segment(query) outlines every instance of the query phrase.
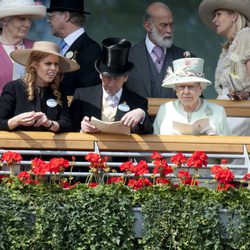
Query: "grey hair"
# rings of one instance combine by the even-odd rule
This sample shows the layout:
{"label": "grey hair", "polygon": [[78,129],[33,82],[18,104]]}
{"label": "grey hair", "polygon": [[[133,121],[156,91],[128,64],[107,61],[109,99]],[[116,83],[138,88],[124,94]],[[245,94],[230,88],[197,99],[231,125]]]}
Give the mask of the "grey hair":
{"label": "grey hair", "polygon": [[144,14],[143,18],[143,22],[147,21],[151,21],[152,17],[152,13],[150,13],[150,10],[149,10],[152,5],[157,5],[155,6],[161,7],[168,11],[171,11],[169,7],[165,4],[161,2],[154,2],[149,5],[148,6]]}
{"label": "grey hair", "polygon": [[76,12],[69,12],[70,16],[70,22],[77,26],[82,27],[84,27],[86,23],[86,16]]}

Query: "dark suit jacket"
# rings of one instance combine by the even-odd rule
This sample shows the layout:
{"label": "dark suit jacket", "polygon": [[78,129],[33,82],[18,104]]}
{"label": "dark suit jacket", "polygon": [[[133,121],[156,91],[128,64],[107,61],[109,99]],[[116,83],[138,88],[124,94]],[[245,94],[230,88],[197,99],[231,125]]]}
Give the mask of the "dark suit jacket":
{"label": "dark suit jacket", "polygon": [[83,87],[88,87],[102,83],[100,82],[99,74],[96,70],[94,64],[97,59],[101,57],[101,48],[98,43],[89,37],[85,32],[71,45],[65,54],[70,51],[76,52],[75,59],[80,66],[80,69],[77,71],[64,74],[64,78],[61,84],[61,90],[64,94],[69,95],[73,95],[76,88]]}
{"label": "dark suit jacket", "polygon": [[[151,94],[152,93],[151,88],[150,64],[149,60],[150,56],[147,50],[144,39],[143,41],[135,45],[131,48],[129,56],[129,60],[134,64],[134,69],[130,72],[128,80],[125,85],[131,90],[144,97],[152,97]],[[165,67],[165,73],[168,66],[172,66],[172,61],[183,57],[184,49],[172,45],[169,49],[168,47],[166,54],[167,60]],[[161,98],[172,98],[176,97],[175,92],[171,89],[163,88],[160,96],[157,97]]]}
{"label": "dark suit jacket", "polygon": [[[58,105],[58,104],[54,107],[49,107],[46,102],[50,99],[56,99],[49,87],[45,88],[42,100],[36,97],[34,101],[27,101],[26,89],[23,81],[20,79],[18,80],[12,81],[6,84],[3,90],[2,94],[0,98],[0,130],[9,130],[7,123],[9,119],[19,114],[26,112],[34,111],[38,112],[41,111],[47,115],[48,119],[53,120],[58,122],[60,126],[59,132],[65,132],[71,130],[71,122],[69,110],[66,96],[62,96],[62,106]],[[43,126],[37,127],[32,126],[28,127],[23,126],[19,126],[14,130],[45,131],[49,130]]]}
{"label": "dark suit jacket", "polygon": [[[103,94],[102,85],[98,85],[93,87],[85,88],[81,88],[76,90],[72,101],[71,108],[72,121],[73,125],[74,131],[80,131],[81,127],[81,122],[84,116],[88,116],[89,117],[94,116],[99,119],[101,119],[102,100]],[[133,127],[132,133],[144,134],[148,134],[153,132],[152,124],[149,119],[147,115],[147,111],[148,105],[147,99],[140,96],[135,93],[130,91],[125,87],[123,87],[123,91],[119,103],[125,103],[129,106],[131,110],[138,108],[142,109],[146,112],[146,116],[143,124],[138,124],[134,129]],[[126,112],[122,111],[118,109],[115,117],[115,121],[119,121],[123,117]]]}

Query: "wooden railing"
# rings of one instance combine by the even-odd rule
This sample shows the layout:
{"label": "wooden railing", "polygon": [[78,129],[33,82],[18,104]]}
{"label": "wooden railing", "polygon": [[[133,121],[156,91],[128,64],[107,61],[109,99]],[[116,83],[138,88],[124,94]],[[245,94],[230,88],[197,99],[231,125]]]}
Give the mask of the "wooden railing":
{"label": "wooden railing", "polygon": [[[240,117],[250,117],[250,101],[239,101],[223,100],[211,99],[207,99],[208,101],[222,105],[225,109],[227,116]],[[166,102],[174,100],[175,99],[167,98],[148,98],[148,109],[149,115],[154,116],[156,115],[160,105]],[[69,104],[70,104],[72,100],[72,96],[68,96],[68,100]]]}
{"label": "wooden railing", "polygon": [[[211,99],[207,99],[207,101],[211,102],[216,103],[224,107],[226,112],[227,116],[240,117],[250,117],[250,101],[241,101],[223,100]],[[175,99],[163,98],[148,98],[148,102],[149,106],[148,111],[150,115],[156,115],[160,105],[164,103]]]}
{"label": "wooden railing", "polygon": [[[70,133],[55,134],[50,132],[8,132],[0,131],[0,153],[10,150],[18,152],[25,156],[21,164],[26,166],[31,164],[30,160],[36,156],[44,156],[46,160],[52,157],[66,157],[70,160],[72,156],[78,156],[75,165],[81,167],[88,166],[88,162],[84,161],[84,156],[89,152],[95,152],[111,157],[116,160],[109,163],[111,167],[118,167],[121,163],[121,157],[128,157],[132,160],[144,159],[150,162],[151,160],[149,157],[153,151],[158,151],[165,157],[169,157],[178,152],[182,152],[186,155],[191,154],[195,151],[204,151],[209,157],[210,166],[219,163],[219,159],[229,159],[228,166],[234,170],[237,179],[241,179],[244,174],[250,171],[249,155],[250,147],[250,137],[222,136],[202,136],[180,135],[138,135],[134,134],[130,135],[98,134]],[[88,169],[78,171],[71,173],[76,176],[84,176],[89,175]],[[212,178],[208,168],[201,178]],[[241,161],[240,165],[236,165],[230,161],[235,158]],[[6,174],[6,169],[0,169],[0,174]],[[69,173],[65,173],[67,176]]]}
{"label": "wooden railing", "polygon": [[94,143],[97,143],[100,151],[112,151],[145,152],[149,151],[170,152],[192,152],[197,150],[201,150],[210,153],[243,153],[243,147],[244,145],[249,153],[250,149],[250,137],[224,136],[205,136],[179,135],[140,135],[134,134],[130,135],[96,134],[72,133],[55,134],[50,132],[27,132],[23,131],[15,132],[10,132],[0,131],[0,149],[32,149],[55,150],[94,150]]}

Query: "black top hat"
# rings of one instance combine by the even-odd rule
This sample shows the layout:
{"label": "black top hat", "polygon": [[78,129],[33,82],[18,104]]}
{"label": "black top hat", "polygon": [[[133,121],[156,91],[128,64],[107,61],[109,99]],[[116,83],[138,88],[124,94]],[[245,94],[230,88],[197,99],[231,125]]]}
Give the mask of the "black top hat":
{"label": "black top hat", "polygon": [[128,56],[131,45],[131,44],[128,40],[124,39],[116,38],[108,38],[102,41],[102,57],[95,62],[95,66],[98,72],[101,73],[116,76],[120,76],[124,75],[130,71],[131,71],[134,65],[130,62],[128,60]]}
{"label": "black top hat", "polygon": [[90,12],[86,12],[84,9],[84,0],[50,0],[50,6],[51,7],[47,8],[47,12],[60,11],[79,12],[77,13],[84,14],[91,14]]}

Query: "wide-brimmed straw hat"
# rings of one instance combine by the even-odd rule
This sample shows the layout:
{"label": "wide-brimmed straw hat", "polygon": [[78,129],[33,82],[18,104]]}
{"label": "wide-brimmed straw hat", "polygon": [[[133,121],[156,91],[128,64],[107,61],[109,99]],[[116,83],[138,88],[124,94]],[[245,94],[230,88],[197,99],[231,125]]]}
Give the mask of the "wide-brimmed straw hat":
{"label": "wide-brimmed straw hat", "polygon": [[51,7],[47,8],[47,12],[59,11],[63,11],[76,12],[82,14],[92,14],[89,12],[85,11],[84,6],[84,0],[72,0],[74,1],[66,0],[51,0],[50,2],[50,6]]}
{"label": "wide-brimmed straw hat", "polygon": [[46,14],[46,7],[39,2],[35,2],[32,0],[0,0],[0,19],[11,16],[17,16],[22,15],[26,16],[27,15],[34,19],[44,17]]}
{"label": "wide-brimmed straw hat", "polygon": [[199,8],[199,13],[200,17],[205,24],[211,28],[214,29],[214,25],[213,25],[212,21],[214,17],[214,12],[217,10],[221,9],[230,10],[238,12],[243,15],[250,21],[250,0],[204,0],[200,3]]}
{"label": "wide-brimmed straw hat", "polygon": [[178,59],[173,61],[173,67],[174,71],[173,72],[171,67],[168,68],[166,77],[163,81],[162,87],[173,88],[175,89],[176,85],[177,84],[182,83],[197,82],[201,83],[202,88],[204,89],[212,83],[208,80],[204,78],[203,68],[204,64],[204,59],[200,58],[181,58],[183,59]]}
{"label": "wide-brimmed straw hat", "polygon": [[34,42],[32,49],[22,49],[16,50],[10,53],[11,58],[18,63],[24,65],[26,65],[30,56],[32,52],[39,52],[46,53],[58,56],[59,58],[59,71],[62,73],[70,72],[78,70],[80,67],[78,63],[63,56],[59,53],[59,48],[56,43],[45,41],[36,41],[38,42]]}
{"label": "wide-brimmed straw hat", "polygon": [[102,57],[95,61],[95,66],[98,72],[101,73],[110,75],[115,76],[121,76],[126,74],[130,71],[131,71],[133,67],[133,63],[128,61],[129,49],[130,51],[131,44],[128,40],[119,38],[107,38],[102,41]]}

